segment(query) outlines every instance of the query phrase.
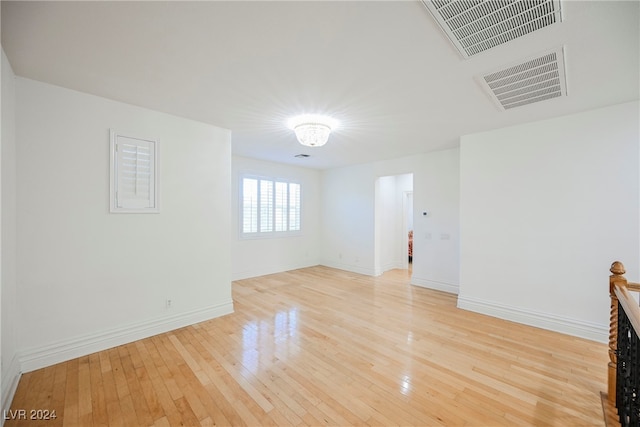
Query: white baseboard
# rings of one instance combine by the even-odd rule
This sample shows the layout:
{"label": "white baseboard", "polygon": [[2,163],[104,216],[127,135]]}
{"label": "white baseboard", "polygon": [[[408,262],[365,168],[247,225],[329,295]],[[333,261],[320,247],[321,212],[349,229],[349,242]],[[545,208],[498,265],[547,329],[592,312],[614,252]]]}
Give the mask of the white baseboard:
{"label": "white baseboard", "polygon": [[426,288],[431,289],[442,291],[449,293],[458,294],[459,290],[459,285],[447,283],[412,277],[410,283],[414,285]]}
{"label": "white baseboard", "polygon": [[59,342],[20,352],[19,357],[20,372],[28,372],[48,366],[124,344],[218,317],[228,314],[233,313],[233,301],[229,300],[228,302],[171,316],[160,318],[102,332]]}
{"label": "white baseboard", "polygon": [[240,280],[262,276],[288,271],[295,270],[303,268],[312,267],[318,265],[318,262],[313,261],[292,265],[284,265],[274,268],[267,268],[253,269],[236,272],[232,273],[232,281]]}
{"label": "white baseboard", "polygon": [[458,308],[467,310],[544,329],[562,333],[603,343],[608,343],[609,335],[609,326],[555,315],[554,314],[538,312],[522,309],[470,297],[458,296]]}
{"label": "white baseboard", "polygon": [[378,276],[381,274],[372,269],[363,267],[358,265],[346,264],[329,261],[323,260],[320,265],[341,270],[347,271],[364,275],[371,276]]}
{"label": "white baseboard", "polygon": [[407,268],[403,265],[402,261],[397,261],[395,262],[391,262],[381,267],[380,271],[376,271],[376,276],[383,274],[388,271],[395,269],[400,269]]}
{"label": "white baseboard", "polygon": [[[2,406],[3,414],[9,409],[16,391],[21,376],[20,365],[17,355],[13,357],[7,370],[2,377],[1,394],[2,392]],[[4,417],[2,417],[2,424],[4,424]]]}

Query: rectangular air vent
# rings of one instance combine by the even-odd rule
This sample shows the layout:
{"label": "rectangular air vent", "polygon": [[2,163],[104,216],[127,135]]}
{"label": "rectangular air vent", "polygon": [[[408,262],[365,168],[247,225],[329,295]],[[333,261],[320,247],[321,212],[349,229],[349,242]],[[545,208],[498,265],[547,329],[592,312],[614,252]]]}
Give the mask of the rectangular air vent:
{"label": "rectangular air vent", "polygon": [[557,97],[566,96],[566,80],[564,62],[564,51],[562,47],[555,50],[506,68],[486,74],[479,79],[492,98],[501,108],[505,110]]}
{"label": "rectangular air vent", "polygon": [[468,58],[476,54],[555,23],[561,22],[560,5],[559,0],[421,0],[464,58]]}

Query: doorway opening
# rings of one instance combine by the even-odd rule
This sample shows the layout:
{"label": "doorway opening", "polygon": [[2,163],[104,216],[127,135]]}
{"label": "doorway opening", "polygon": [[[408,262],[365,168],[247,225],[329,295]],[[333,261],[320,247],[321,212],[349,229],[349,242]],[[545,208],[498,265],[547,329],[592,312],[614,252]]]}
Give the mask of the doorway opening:
{"label": "doorway opening", "polygon": [[413,191],[405,191],[403,201],[403,213],[405,220],[404,230],[406,231],[407,241],[407,256],[408,268],[412,267],[413,257],[413,213]]}
{"label": "doorway opening", "polygon": [[374,249],[375,273],[379,275],[391,269],[403,269],[407,270],[411,267],[413,259],[412,241],[413,223],[413,173],[379,177],[375,184],[375,245]]}

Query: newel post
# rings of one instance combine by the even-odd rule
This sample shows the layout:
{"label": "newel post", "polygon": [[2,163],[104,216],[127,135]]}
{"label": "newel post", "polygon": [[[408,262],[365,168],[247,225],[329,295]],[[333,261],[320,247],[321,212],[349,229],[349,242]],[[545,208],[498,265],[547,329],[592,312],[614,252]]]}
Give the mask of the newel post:
{"label": "newel post", "polygon": [[626,272],[624,266],[621,262],[616,261],[611,265],[610,272],[609,288],[611,304],[610,309],[609,349],[608,378],[608,399],[611,404],[615,406],[616,402],[616,379],[617,357],[617,350],[618,312],[618,299],[614,290],[615,284],[627,287],[627,279],[623,276]]}

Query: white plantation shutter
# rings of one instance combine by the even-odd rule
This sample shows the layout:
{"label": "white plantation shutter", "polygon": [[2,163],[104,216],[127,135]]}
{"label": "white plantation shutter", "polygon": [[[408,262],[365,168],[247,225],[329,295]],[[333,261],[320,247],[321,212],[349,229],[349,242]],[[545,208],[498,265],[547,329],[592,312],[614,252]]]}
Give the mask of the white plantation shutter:
{"label": "white plantation shutter", "polygon": [[289,231],[300,231],[300,184],[294,183],[289,183]]}
{"label": "white plantation shutter", "polygon": [[275,219],[275,223],[276,231],[288,231],[287,205],[287,188],[288,184],[285,182],[276,182],[275,203],[276,210]]}
{"label": "white plantation shutter", "polygon": [[301,184],[261,177],[246,176],[241,178],[240,198],[241,202],[240,211],[241,236],[248,237],[274,237],[293,232],[297,234],[301,229]]}
{"label": "white plantation shutter", "polygon": [[157,199],[157,163],[158,141],[151,139],[144,139],[121,134],[113,131],[111,140],[112,148],[112,212],[130,212],[134,213],[147,212],[158,212]]}
{"label": "white plantation shutter", "polygon": [[260,232],[269,232],[273,231],[273,181],[260,180],[260,204],[261,208],[260,213]]}
{"label": "white plantation shutter", "polygon": [[243,233],[254,233],[258,231],[257,225],[258,221],[258,179],[244,178],[243,181],[243,194],[242,201],[243,205],[242,212],[243,215],[242,228]]}

